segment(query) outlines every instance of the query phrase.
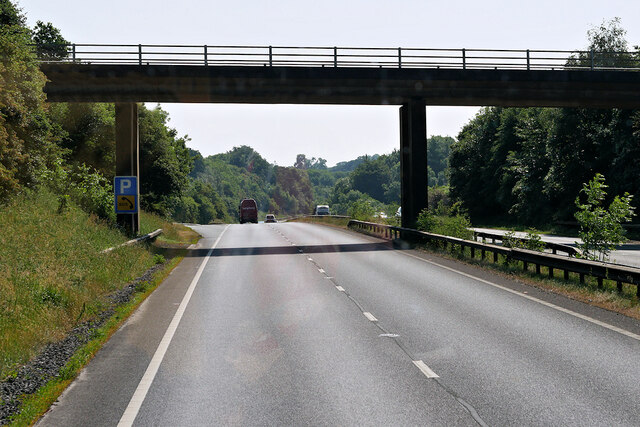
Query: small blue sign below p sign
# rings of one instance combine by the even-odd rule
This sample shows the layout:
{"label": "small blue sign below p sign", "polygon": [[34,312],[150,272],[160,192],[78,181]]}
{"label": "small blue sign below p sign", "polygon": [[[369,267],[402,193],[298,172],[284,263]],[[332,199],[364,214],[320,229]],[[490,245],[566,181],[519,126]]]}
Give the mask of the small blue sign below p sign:
{"label": "small blue sign below p sign", "polygon": [[138,194],[137,177],[133,176],[116,176],[114,179],[115,205],[115,213],[138,213]]}

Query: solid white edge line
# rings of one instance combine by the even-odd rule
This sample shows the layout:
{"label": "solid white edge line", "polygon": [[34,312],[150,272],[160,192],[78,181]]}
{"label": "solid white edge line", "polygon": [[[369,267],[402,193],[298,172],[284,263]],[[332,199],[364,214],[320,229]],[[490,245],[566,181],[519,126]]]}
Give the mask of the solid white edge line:
{"label": "solid white edge line", "polygon": [[336,289],[341,292],[345,292],[345,289],[341,286],[336,286]]}
{"label": "solid white edge line", "polygon": [[486,280],[457,270],[443,265],[436,262],[419,257],[415,255],[404,252],[399,252],[405,255],[450,271],[469,278],[508,292],[538,303],[548,307],[586,321],[598,325],[602,327],[621,334],[636,340],[640,341],[640,335],[631,332],[593,318],[556,305],[526,294]]}
{"label": "solid white edge line", "polygon": [[364,316],[369,320],[373,322],[377,322],[379,320],[369,312],[363,312]]}
{"label": "solid white edge line", "polygon": [[161,363],[170,344],[197,284],[210,257],[229,225],[227,225],[215,242],[203,260],[171,322],[168,327],[132,397],[119,422],[117,427],[127,427],[132,426],[144,401]]}
{"label": "solid white edge line", "polygon": [[432,370],[421,360],[416,360],[418,361],[412,361],[415,366],[419,368],[422,373],[428,378],[439,378],[439,376]]}

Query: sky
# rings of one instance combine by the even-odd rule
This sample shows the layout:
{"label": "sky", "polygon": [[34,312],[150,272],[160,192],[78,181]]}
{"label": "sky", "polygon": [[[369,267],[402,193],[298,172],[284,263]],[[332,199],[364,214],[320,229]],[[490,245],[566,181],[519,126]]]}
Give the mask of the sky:
{"label": "sky", "polygon": [[[538,0],[534,1],[494,0],[473,1],[463,0],[434,1],[430,0],[281,0],[207,1],[119,0],[101,1],[79,0],[19,0],[19,4],[32,27],[37,20],[53,23],[71,43],[232,45],[398,47],[573,50],[586,48],[588,29],[619,16],[630,46],[640,45],[640,7],[637,0]],[[160,104],[170,115],[170,126],[191,138],[187,145],[198,150],[205,156],[227,151],[234,146],[250,145],[269,161],[282,166],[293,165],[297,153],[326,159],[329,166],[366,154],[387,153],[399,147],[398,106],[194,104]],[[475,107],[451,107],[429,106],[427,110],[427,135],[455,135],[479,110]]]}

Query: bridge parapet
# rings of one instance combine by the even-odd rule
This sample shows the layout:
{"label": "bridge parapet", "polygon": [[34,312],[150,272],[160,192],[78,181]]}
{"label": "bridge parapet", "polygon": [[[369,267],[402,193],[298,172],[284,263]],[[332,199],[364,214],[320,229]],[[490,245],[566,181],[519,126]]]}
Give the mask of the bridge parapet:
{"label": "bridge parapet", "polygon": [[518,49],[465,49],[378,47],[345,47],[243,46],[132,44],[125,45],[107,44],[42,45],[45,52],[53,51],[58,52],[67,50],[67,57],[41,57],[43,63],[71,63],[113,65],[182,65],[205,66],[270,66],[400,68],[528,70],[613,70],[640,71],[640,59],[637,52],[615,52]]}

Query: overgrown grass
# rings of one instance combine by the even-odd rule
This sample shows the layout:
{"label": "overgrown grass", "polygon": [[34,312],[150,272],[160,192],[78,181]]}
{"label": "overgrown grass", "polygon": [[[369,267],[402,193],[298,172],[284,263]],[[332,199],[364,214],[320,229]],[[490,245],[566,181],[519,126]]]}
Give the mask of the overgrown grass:
{"label": "overgrown grass", "polygon": [[161,283],[182,259],[184,255],[184,250],[181,255],[174,258],[169,263],[152,281],[142,284],[129,302],[116,308],[114,315],[106,321],[104,325],[95,331],[93,338],[78,350],[61,371],[60,376],[51,380],[33,395],[29,397],[23,402],[20,413],[12,420],[11,427],[32,425],[51,405],[73,380],[101,347],[150,293]]}
{"label": "overgrown grass", "polygon": [[152,232],[160,228],[163,228],[163,233],[157,238],[158,242],[174,245],[182,245],[186,243],[193,243],[197,242],[199,235],[189,228],[180,224],[173,223],[169,223],[159,216],[151,213],[143,212],[140,215],[140,234],[144,235]]}
{"label": "overgrown grass", "polygon": [[[59,214],[59,199],[48,191],[18,196],[0,209],[0,380],[5,378],[33,357],[48,343],[62,339],[71,328],[103,310],[106,304],[105,297],[141,275],[157,261],[144,245],[125,246],[107,254],[100,253],[103,249],[119,245],[129,239],[115,229],[85,213],[72,202]],[[143,215],[145,227],[168,229],[169,239],[179,239],[181,231],[149,215]]]}
{"label": "overgrown grass", "polygon": [[350,219],[348,218],[337,218],[329,216],[316,216],[314,217],[301,217],[294,219],[288,222],[293,222],[316,223],[323,224],[346,229],[348,223]]}

